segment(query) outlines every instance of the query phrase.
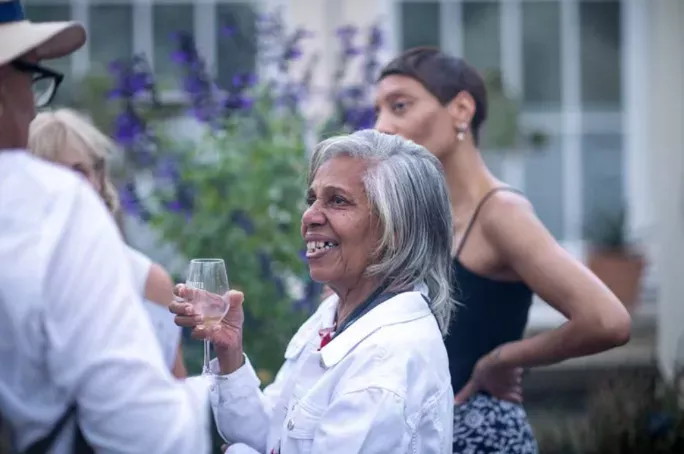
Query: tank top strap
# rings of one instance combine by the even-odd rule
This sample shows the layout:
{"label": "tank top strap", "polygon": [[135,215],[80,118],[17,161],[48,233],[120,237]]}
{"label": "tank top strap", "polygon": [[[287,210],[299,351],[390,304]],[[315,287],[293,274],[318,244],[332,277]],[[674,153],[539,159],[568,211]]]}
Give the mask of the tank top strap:
{"label": "tank top strap", "polygon": [[455,258],[458,259],[465,245],[469,235],[482,208],[487,201],[496,193],[502,191],[506,191],[524,195],[523,192],[515,188],[504,186],[496,187],[487,192],[479,201],[466,227],[466,229],[456,251]]}

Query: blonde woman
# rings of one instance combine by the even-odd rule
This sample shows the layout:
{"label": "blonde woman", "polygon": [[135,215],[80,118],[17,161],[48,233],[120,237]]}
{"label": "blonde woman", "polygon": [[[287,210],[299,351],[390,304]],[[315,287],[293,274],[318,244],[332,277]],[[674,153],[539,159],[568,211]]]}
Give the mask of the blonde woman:
{"label": "blonde woman", "polygon": [[[109,210],[114,214],[119,210],[118,195],[108,175],[107,162],[111,152],[116,149],[114,143],[82,115],[70,109],[60,109],[38,114],[31,124],[29,134],[29,148],[32,153],[42,158],[68,167],[80,174],[101,196]],[[160,266],[138,251],[129,247],[128,254],[136,286],[143,296],[146,309],[152,322],[166,361],[175,376],[181,379],[187,375],[182,356],[180,344],[180,330],[174,325],[173,318],[166,308],[173,299],[173,283],[167,272]]]}

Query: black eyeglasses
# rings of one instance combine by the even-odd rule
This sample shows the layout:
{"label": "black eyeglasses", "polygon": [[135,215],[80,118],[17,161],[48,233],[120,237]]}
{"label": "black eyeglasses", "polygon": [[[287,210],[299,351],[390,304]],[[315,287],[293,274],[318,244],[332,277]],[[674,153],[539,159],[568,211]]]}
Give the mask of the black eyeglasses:
{"label": "black eyeglasses", "polygon": [[32,78],[32,87],[34,95],[34,100],[36,107],[43,107],[48,105],[54,98],[60,85],[64,79],[64,75],[58,72],[34,63],[19,60],[15,60],[10,64],[17,70],[26,73],[31,74]]}

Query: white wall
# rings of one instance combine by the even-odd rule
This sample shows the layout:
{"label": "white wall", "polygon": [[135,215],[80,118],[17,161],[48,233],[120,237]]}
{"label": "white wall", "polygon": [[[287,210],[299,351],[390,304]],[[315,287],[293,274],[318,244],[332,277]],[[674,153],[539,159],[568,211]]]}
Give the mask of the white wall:
{"label": "white wall", "polygon": [[650,93],[650,115],[644,118],[649,133],[650,143],[647,152],[651,155],[652,173],[651,177],[655,226],[655,252],[654,256],[660,279],[658,329],[658,357],[660,366],[665,376],[671,376],[678,342],[684,331],[684,178],[684,154],[682,150],[684,143],[684,51],[681,46],[684,41],[684,3],[680,0],[659,0],[650,2],[650,64],[651,84],[642,88]]}

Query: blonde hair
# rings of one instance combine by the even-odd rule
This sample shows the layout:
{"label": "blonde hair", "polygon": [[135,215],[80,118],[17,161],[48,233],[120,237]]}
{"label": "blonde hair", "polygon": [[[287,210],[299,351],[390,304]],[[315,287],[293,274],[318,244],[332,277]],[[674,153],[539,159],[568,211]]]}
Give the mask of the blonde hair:
{"label": "blonde hair", "polygon": [[58,162],[61,151],[69,148],[79,151],[85,155],[101,173],[101,196],[110,211],[115,214],[119,207],[119,199],[115,188],[108,175],[108,161],[117,147],[112,140],[103,133],[85,116],[71,109],[61,108],[53,111],[47,111],[39,113],[30,125],[29,134],[29,150],[38,157],[54,162]]}

